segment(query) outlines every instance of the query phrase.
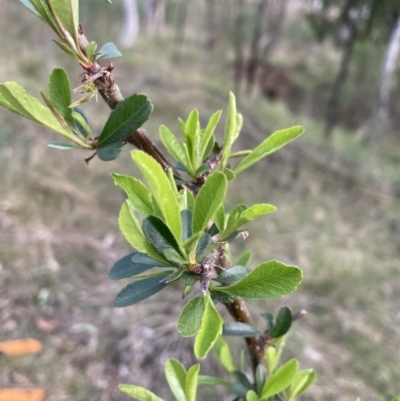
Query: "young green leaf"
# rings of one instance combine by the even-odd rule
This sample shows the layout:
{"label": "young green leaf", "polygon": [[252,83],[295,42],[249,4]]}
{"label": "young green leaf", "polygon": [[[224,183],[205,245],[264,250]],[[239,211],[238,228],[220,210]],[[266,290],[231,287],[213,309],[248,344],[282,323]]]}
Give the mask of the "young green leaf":
{"label": "young green leaf", "polygon": [[123,384],[121,384],[117,387],[119,387],[120,391],[140,401],[164,401],[164,400],[148,390],[139,386],[133,385]]}
{"label": "young green leaf", "polygon": [[183,190],[179,191],[178,198],[179,202],[179,206],[181,211],[187,209],[193,212],[194,206],[195,201],[192,192],[185,188]]}
{"label": "young green leaf", "polygon": [[236,175],[238,174],[251,166],[260,160],[264,157],[276,151],[297,137],[304,132],[304,128],[300,126],[294,126],[294,127],[278,131],[277,131],[272,134],[259,145],[247,156],[241,161],[234,171]]}
{"label": "young green leaf", "polygon": [[177,280],[181,277],[184,272],[184,270],[183,269],[179,269],[175,271],[174,271],[170,274],[169,274],[167,278],[163,280],[164,283],[169,284]]}
{"label": "young green leaf", "polygon": [[[79,60],[78,56],[74,53],[66,42],[62,41],[57,41],[59,40],[52,39],[55,44],[66,54],[74,59]],[[83,104],[84,102],[78,104],[77,102],[73,104],[76,105]],[[37,0],[40,1],[41,3],[41,0]],[[55,29],[54,29],[55,31],[57,30]]]}
{"label": "young green leaf", "polygon": [[233,361],[229,348],[228,344],[221,338],[223,337],[219,337],[213,347],[213,350],[216,354],[221,363],[228,372],[231,373],[235,371],[235,367]]}
{"label": "young green leaf", "polygon": [[65,70],[61,69],[54,69],[50,77],[49,84],[49,95],[50,101],[60,113],[65,120],[69,125],[71,127],[75,125],[74,120],[72,116],[72,109],[69,107],[72,102],[71,90],[70,83],[68,75]]}
{"label": "young green leaf", "polygon": [[53,29],[55,33],[59,34],[59,30],[57,26],[53,16],[51,14],[47,5],[41,0],[20,0],[20,2],[24,5],[32,12]]}
{"label": "young green leaf", "polygon": [[211,117],[206,128],[205,127],[204,133],[202,138],[201,151],[201,158],[200,156],[201,161],[205,161],[203,160],[208,156],[207,152],[209,147],[209,144],[212,140],[213,135],[216,127],[220,119],[222,113],[221,109],[220,111],[215,112]]}
{"label": "young green leaf", "polygon": [[203,318],[205,307],[204,297],[195,297],[190,300],[185,306],[182,311],[178,319],[177,324],[177,330],[179,334],[183,337],[190,337],[196,334],[200,329]]}
{"label": "young green leaf", "polygon": [[236,265],[222,272],[215,280],[216,281],[223,284],[232,284],[242,279],[245,275],[249,273],[249,272],[244,266]]}
{"label": "young green leaf", "polygon": [[172,156],[183,165],[187,167],[187,160],[185,152],[183,147],[172,133],[166,126],[162,125],[160,128],[160,137],[165,147]]}
{"label": "young green leaf", "polygon": [[259,401],[259,399],[257,393],[253,390],[249,390],[246,395],[246,401]]}
{"label": "young green leaf", "polygon": [[61,23],[72,37],[76,45],[78,45],[78,36],[79,14],[79,0],[47,0],[47,4],[49,4],[51,10],[54,15]]}
{"label": "young green leaf", "polygon": [[250,262],[252,258],[252,254],[251,251],[245,251],[239,256],[235,264],[236,265],[240,265],[246,267],[247,267]]}
{"label": "young green leaf", "polygon": [[128,198],[132,205],[139,213],[145,217],[153,213],[152,206],[151,197],[151,193],[147,187],[139,180],[133,177],[116,173],[112,173],[112,177],[114,178],[114,183],[125,191],[128,196]]}
{"label": "young green leaf", "polygon": [[97,48],[97,43],[93,41],[89,43],[86,48],[87,57],[89,60],[93,60],[94,58],[95,53]]}
{"label": "young green leaf", "polygon": [[196,365],[191,366],[188,371],[186,377],[185,393],[187,397],[188,401],[196,401],[196,397],[198,381],[198,374],[200,370],[200,364],[194,364]]}
{"label": "young green leaf", "polygon": [[232,385],[233,384],[228,381],[217,377],[203,375],[199,375],[198,378],[198,383],[200,384],[213,386],[218,385],[222,385],[227,387],[231,387]]}
{"label": "young green leaf", "polygon": [[200,127],[198,110],[194,109],[190,113],[185,124],[184,135],[188,153],[188,160],[190,164],[194,167],[196,167],[198,163],[196,156],[197,147],[199,136]]}
{"label": "young green leaf", "polygon": [[163,275],[165,276],[158,276],[136,281],[130,284],[121,290],[117,296],[114,303],[114,307],[124,307],[132,305],[142,301],[142,300],[146,299],[164,289],[165,289],[168,284],[163,283],[162,280],[169,276]]}
{"label": "young green leaf", "polygon": [[226,322],[228,323],[224,323],[222,335],[229,336],[247,337],[251,337],[256,336],[260,334],[255,328],[248,324],[240,322]]}
{"label": "young green leaf", "polygon": [[62,150],[78,149],[81,148],[75,145],[63,143],[53,142],[47,144],[48,147],[51,148]]}
{"label": "young green leaf", "polygon": [[231,149],[233,144],[237,137],[238,132],[237,131],[237,121],[236,100],[234,95],[231,91],[229,97],[229,102],[225,132],[223,146],[223,151],[221,159],[221,166],[225,167],[231,153]]}
{"label": "young green leaf", "polygon": [[118,49],[114,43],[107,43],[103,45],[99,51],[97,58],[96,56],[97,59],[108,58],[114,58],[122,56],[121,52]]}
{"label": "young green leaf", "polygon": [[[138,252],[134,252],[130,254],[125,256],[116,262],[112,267],[109,273],[109,277],[114,280],[117,280],[134,276],[144,272],[154,267],[170,267],[170,266],[162,262],[152,258],[143,253]],[[135,262],[135,256],[140,262]]]}
{"label": "young green leaf", "polygon": [[178,200],[172,187],[170,181],[160,165],[155,159],[143,152],[137,150],[132,152],[132,157],[141,172],[145,178],[157,204],[163,215],[167,225],[177,241],[181,243],[182,227]]}
{"label": "young green leaf", "polygon": [[240,297],[252,299],[278,299],[285,295],[294,291],[302,279],[302,271],[296,267],[292,266],[288,266],[280,262],[275,260],[263,263],[258,266],[238,282],[231,286],[223,287],[214,287],[212,291],[225,292]]}
{"label": "young green leaf", "polygon": [[264,354],[265,358],[268,368],[269,373],[272,374],[275,370],[276,367],[279,360],[279,358],[277,354],[276,348],[272,346],[270,346],[265,350]]}
{"label": "young green leaf", "polygon": [[164,369],[166,378],[170,388],[175,397],[179,401],[188,401],[185,391],[186,383],[186,377],[187,373],[184,367],[178,360],[174,359],[169,359],[165,364]]}
{"label": "young green leaf", "polygon": [[292,322],[292,315],[291,310],[287,307],[282,307],[279,312],[274,325],[270,332],[270,334],[272,338],[277,338],[282,336],[286,334],[289,330],[291,326]]}
{"label": "young green leaf", "polygon": [[153,247],[147,240],[143,233],[142,229],[139,222],[129,206],[129,201],[127,201],[122,205],[118,221],[120,230],[130,244],[139,251],[145,253],[151,257],[158,260],[165,262],[164,258],[158,254],[156,250]]}
{"label": "young green leaf", "polygon": [[138,94],[134,94],[119,103],[111,113],[98,139],[98,147],[103,147],[112,143],[123,141],[147,121],[152,111],[153,106],[149,99],[144,95]]}
{"label": "young green leaf", "polygon": [[222,204],[226,194],[227,186],[225,175],[218,171],[214,171],[211,175],[208,176],[204,184],[201,188],[195,200],[193,220],[193,233],[199,232],[204,230],[209,222],[213,217]]}
{"label": "young green leaf", "polygon": [[298,372],[295,376],[291,383],[289,392],[289,396],[288,401],[293,401],[305,392],[312,384],[316,379],[316,372],[311,369],[303,370]]}
{"label": "young green leaf", "polygon": [[297,360],[293,359],[283,365],[275,372],[268,378],[265,384],[260,398],[263,400],[269,399],[268,398],[283,391],[288,387],[294,378],[298,370],[298,364]]}
{"label": "young green leaf", "polygon": [[206,305],[200,330],[197,336],[195,341],[194,348],[195,356],[199,359],[204,359],[212,348],[222,331],[223,320],[216,309],[213,303],[209,294],[205,298]]}

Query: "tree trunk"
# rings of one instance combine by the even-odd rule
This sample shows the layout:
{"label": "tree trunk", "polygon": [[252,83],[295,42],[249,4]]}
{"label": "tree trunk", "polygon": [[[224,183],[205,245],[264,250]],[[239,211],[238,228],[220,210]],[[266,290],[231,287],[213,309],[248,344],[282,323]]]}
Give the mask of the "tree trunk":
{"label": "tree trunk", "polygon": [[124,47],[131,47],[135,42],[138,35],[139,29],[139,16],[137,4],[136,0],[123,0],[122,2],[124,15],[124,19],[122,31],[119,38],[119,44]]}
{"label": "tree trunk", "polygon": [[393,74],[395,70],[396,65],[396,61],[398,57],[400,50],[400,15],[391,35],[382,66],[380,77],[379,88],[379,115],[382,120],[387,121],[389,117],[389,112],[388,108],[390,93],[390,85]]}

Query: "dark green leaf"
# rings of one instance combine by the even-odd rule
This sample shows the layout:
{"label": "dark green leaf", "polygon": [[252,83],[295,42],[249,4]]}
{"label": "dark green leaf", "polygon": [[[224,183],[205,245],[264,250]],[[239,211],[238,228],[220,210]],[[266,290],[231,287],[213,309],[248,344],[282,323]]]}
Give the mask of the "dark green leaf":
{"label": "dark green leaf", "polygon": [[149,297],[166,288],[167,284],[160,282],[168,276],[160,276],[136,281],[130,284],[121,290],[116,299],[114,305],[116,307],[124,307],[135,304]]}
{"label": "dark green leaf", "polygon": [[193,220],[193,231],[194,233],[203,231],[209,222],[222,204],[226,194],[227,186],[225,175],[218,171],[214,171],[211,175],[208,176],[204,184],[201,188],[195,200]]}
{"label": "dark green leaf", "polygon": [[239,371],[235,371],[234,373],[238,381],[247,391],[253,389],[253,385],[250,382],[247,377],[243,372]]}
{"label": "dark green leaf", "polygon": [[154,267],[171,267],[167,265],[144,254],[140,252],[133,252],[117,261],[112,267],[109,274],[110,278],[114,280],[117,280],[134,276],[141,273]]}
{"label": "dark green leaf", "polygon": [[114,43],[107,43],[103,45],[99,51],[97,59],[106,58],[114,58],[122,56],[121,52],[118,49]]}
{"label": "dark green leaf", "polygon": [[187,286],[192,286],[198,282],[199,280],[199,276],[191,272],[187,271],[186,270],[180,278],[181,281]]}
{"label": "dark green leaf", "polygon": [[192,221],[193,213],[189,210],[183,210],[182,212],[181,210],[182,230],[182,239],[183,243],[185,241],[192,236]]}
{"label": "dark green leaf", "polygon": [[167,284],[168,284],[173,282],[177,280],[181,277],[184,272],[184,270],[180,269],[171,274],[165,279],[162,281]]}
{"label": "dark green leaf", "polygon": [[256,386],[256,390],[258,394],[261,394],[263,388],[265,384],[267,375],[266,367],[262,364],[258,364],[256,368],[255,377]]}
{"label": "dark green leaf", "polygon": [[267,322],[267,329],[270,330],[273,328],[274,323],[274,319],[272,314],[268,313],[262,313],[261,315]]}
{"label": "dark green leaf", "polygon": [[115,109],[111,113],[98,139],[98,147],[102,147],[117,142],[123,141],[144,124],[148,119],[153,109],[153,105],[147,97],[139,94],[135,94],[118,103]]}
{"label": "dark green leaf", "polygon": [[201,236],[197,245],[195,257],[197,262],[201,264],[202,260],[208,255],[205,252],[208,248],[211,243],[212,243],[211,236],[207,233],[203,233]]}
{"label": "dark green leaf", "polygon": [[196,334],[200,329],[205,309],[204,297],[195,297],[188,302],[183,309],[178,319],[177,324],[177,330],[179,334],[183,337],[190,337]]}
{"label": "dark green leaf", "polygon": [[277,338],[282,336],[286,334],[290,328],[292,323],[292,314],[289,308],[288,307],[285,307],[281,308],[275,320],[275,323],[273,327],[270,332],[271,337],[273,338]]}
{"label": "dark green leaf", "polygon": [[213,223],[211,227],[208,231],[208,233],[212,238],[215,234],[216,236],[219,232],[219,230],[215,223]]}
{"label": "dark green leaf", "polygon": [[106,161],[110,161],[114,160],[118,157],[122,150],[123,143],[121,142],[115,142],[117,143],[112,143],[106,146],[101,147],[97,149],[97,155],[101,160]]}
{"label": "dark green leaf", "polygon": [[302,279],[302,271],[296,267],[292,266],[288,266],[275,260],[263,263],[258,266],[238,282],[231,286],[214,288],[213,291],[223,292],[227,292],[232,295],[252,299],[278,299],[285,295],[294,291]]}
{"label": "dark green leaf", "polygon": [[229,336],[248,337],[252,337],[256,336],[260,334],[255,328],[248,324],[239,322],[227,322],[229,323],[225,323],[224,322],[222,335]]}
{"label": "dark green leaf", "polygon": [[76,125],[72,116],[72,110],[69,106],[71,105],[72,101],[71,90],[70,83],[68,75],[65,70],[61,69],[54,69],[50,77],[49,84],[49,94],[50,102],[53,104],[70,126]]}
{"label": "dark green leaf", "polygon": [[210,169],[209,165],[207,164],[203,164],[197,169],[196,173],[196,177],[197,176],[207,173]]}
{"label": "dark green leaf", "polygon": [[216,278],[214,280],[220,283],[225,284],[232,284],[238,281],[244,277],[245,275],[249,273],[249,272],[245,267],[237,265],[234,266],[224,271]]}
{"label": "dark green leaf", "polygon": [[274,132],[258,146],[247,156],[243,159],[234,171],[236,175],[248,168],[260,160],[264,157],[276,151],[291,141],[304,132],[304,128],[300,126],[294,126],[294,127]]}
{"label": "dark green leaf", "polygon": [[237,297],[233,295],[226,293],[221,292],[212,290],[214,291],[211,291],[211,296],[213,300],[213,301],[217,301],[222,303],[225,304],[229,304],[235,301]]}

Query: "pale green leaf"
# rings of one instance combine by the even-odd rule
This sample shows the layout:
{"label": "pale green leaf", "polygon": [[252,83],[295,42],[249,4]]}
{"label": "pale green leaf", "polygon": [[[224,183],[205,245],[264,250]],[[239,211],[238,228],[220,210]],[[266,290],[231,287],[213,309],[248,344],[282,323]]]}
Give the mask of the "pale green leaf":
{"label": "pale green leaf", "polygon": [[[70,47],[67,43],[52,39],[55,44],[65,53],[69,56],[75,59],[78,59],[78,57]],[[83,103],[79,103],[82,104],[85,102],[81,102]],[[80,105],[78,104],[76,104],[76,105]],[[75,103],[74,105],[75,107]]]}
{"label": "pale green leaf", "polygon": [[227,387],[231,387],[233,385],[229,381],[216,377],[204,375],[199,375],[198,378],[198,383],[200,384],[213,386],[218,385],[222,385]]}
{"label": "pale green leaf", "polygon": [[186,371],[184,367],[178,360],[174,359],[169,359],[165,364],[164,369],[166,378],[170,388],[175,397],[179,401],[188,401],[185,391],[186,383]]}
{"label": "pale green leaf", "polygon": [[99,51],[97,58],[97,59],[108,58],[114,58],[122,56],[121,52],[118,49],[115,44],[110,42],[103,45]]}
{"label": "pale green leaf", "polygon": [[195,200],[195,203],[193,217],[193,234],[204,230],[209,222],[217,212],[224,200],[227,188],[227,182],[224,174],[218,171],[214,171],[210,176],[208,176],[204,184],[201,188]]}
{"label": "pale green leaf", "polygon": [[285,390],[290,384],[294,378],[298,370],[298,364],[297,360],[293,359],[283,365],[267,379],[267,380],[262,391],[261,398],[263,401],[274,395]]}
{"label": "pale green leaf", "polygon": [[188,302],[183,309],[179,316],[177,323],[177,330],[179,334],[183,337],[189,337],[195,335],[200,329],[202,322],[205,310],[205,306],[204,297],[195,297]]}
{"label": "pale green leaf", "polygon": [[219,337],[214,345],[213,350],[216,354],[221,363],[225,368],[228,372],[232,373],[236,370],[233,361],[229,348],[228,344],[221,338],[223,337]]}
{"label": "pale green leaf", "polygon": [[221,166],[225,167],[225,165],[228,160],[231,153],[231,149],[234,142],[237,137],[237,121],[236,100],[234,95],[231,91],[229,97],[229,103],[226,123],[225,130],[223,145],[223,151],[221,159]]}
{"label": "pale green leaf", "polygon": [[164,401],[163,399],[155,395],[155,394],[148,390],[139,386],[126,384],[121,384],[117,387],[124,393],[140,401]]}
{"label": "pale green leaf", "polygon": [[131,204],[139,213],[145,217],[151,214],[153,214],[151,198],[151,194],[148,188],[139,180],[133,177],[125,175],[121,175],[116,173],[112,173],[112,177],[114,178],[114,183],[125,191]]}
{"label": "pale green leaf", "polygon": [[304,132],[304,128],[300,126],[295,126],[290,128],[278,131],[277,131],[272,134],[259,145],[247,156],[241,161],[234,171],[237,175],[238,174],[243,171],[260,160],[264,157],[278,150],[285,145],[293,140],[297,137]]}
{"label": "pale green leaf", "polygon": [[292,382],[290,386],[290,393],[288,401],[292,401],[304,393],[313,383],[316,379],[316,375],[315,371],[311,369],[302,370],[297,373]]}
{"label": "pale green leaf", "polygon": [[200,129],[199,116],[198,110],[194,108],[190,113],[185,124],[185,128],[184,132],[185,140],[189,156],[188,160],[192,166],[196,166],[196,160],[195,156],[196,152],[196,145],[198,138]]}
{"label": "pale green leaf", "polygon": [[178,243],[181,244],[182,227],[181,223],[179,206],[177,198],[169,180],[166,174],[158,162],[149,155],[142,151],[137,150],[132,152],[132,157],[146,180],[150,189],[167,225],[173,234]]}
{"label": "pale green leaf", "polygon": [[196,364],[192,366],[188,370],[187,374],[186,379],[185,391],[188,401],[196,401],[196,397],[198,382],[198,376],[200,369],[200,364]]}
{"label": "pale green leaf", "polygon": [[79,147],[75,145],[63,143],[53,142],[47,144],[48,147],[51,148],[62,150],[79,149]]}
{"label": "pale green leaf", "polygon": [[183,147],[172,133],[166,126],[162,125],[160,128],[160,137],[165,147],[172,156],[183,165],[186,166],[187,164],[187,160],[185,152]]}
{"label": "pale green leaf", "polygon": [[195,341],[194,348],[195,356],[199,359],[205,359],[207,355],[217,340],[222,331],[223,320],[216,309],[211,298],[209,294],[207,294],[205,299],[206,303],[205,312],[203,316],[202,324],[199,332],[197,336]]}
{"label": "pale green leaf", "polygon": [[246,395],[246,401],[259,401],[259,399],[257,393],[253,390],[249,390]]}
{"label": "pale green leaf", "polygon": [[235,296],[253,299],[278,299],[285,295],[294,291],[302,280],[302,271],[298,268],[294,266],[289,266],[275,260],[266,262],[259,265],[246,276],[236,283],[230,286],[224,287],[214,287],[214,291],[225,292]]}
{"label": "pale green leaf", "polygon": [[278,362],[278,357],[276,349],[274,346],[269,346],[266,350],[265,348],[264,354],[266,362],[267,362],[268,370],[270,373],[274,372]]}
{"label": "pale green leaf", "polygon": [[205,127],[204,133],[202,139],[201,161],[204,161],[204,158],[207,157],[207,152],[209,143],[212,139],[215,129],[220,119],[222,113],[221,109],[220,111],[215,112],[211,117],[206,128]]}

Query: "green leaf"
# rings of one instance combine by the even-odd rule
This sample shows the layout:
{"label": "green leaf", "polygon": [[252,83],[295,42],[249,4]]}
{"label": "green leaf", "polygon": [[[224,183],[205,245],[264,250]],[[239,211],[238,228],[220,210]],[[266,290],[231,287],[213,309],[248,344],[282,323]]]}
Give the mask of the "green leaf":
{"label": "green leaf", "polygon": [[200,330],[196,338],[194,346],[194,350],[196,358],[201,359],[205,359],[207,355],[217,340],[222,331],[223,320],[216,309],[213,303],[209,294],[207,294],[205,300],[206,304],[202,322]]}
{"label": "green leaf", "polygon": [[208,176],[204,184],[201,188],[195,200],[193,220],[193,233],[199,232],[204,230],[219,208],[222,204],[226,194],[227,186],[225,175],[218,171],[214,171],[211,175]]}
{"label": "green leaf", "polygon": [[191,166],[195,167],[197,165],[196,154],[197,143],[200,129],[199,116],[198,110],[194,109],[190,113],[185,124],[184,136],[185,138],[185,144],[186,144],[189,157],[188,160]]}
{"label": "green leaf", "polygon": [[183,210],[182,212],[181,210],[182,230],[182,239],[183,243],[185,241],[192,236],[192,223],[193,213],[189,210]]}
{"label": "green leaf", "polygon": [[246,395],[246,401],[259,401],[259,399],[257,393],[253,390],[249,390]]}
{"label": "green leaf", "polygon": [[79,0],[46,0],[50,6],[50,9],[54,10],[55,17],[57,17],[68,32],[74,39],[75,44],[78,43],[77,39],[78,35],[79,15]]}
{"label": "green leaf", "polygon": [[272,374],[272,372],[274,372],[278,362],[279,358],[275,347],[271,346],[269,346],[265,351],[264,353],[265,359],[267,363],[269,373]]}
{"label": "green leaf", "polygon": [[229,98],[229,103],[224,138],[223,147],[223,151],[221,159],[221,166],[225,167],[231,153],[231,149],[234,142],[237,137],[238,131],[237,133],[237,128],[236,124],[237,120],[236,101],[234,94],[230,91]]}
{"label": "green leaf", "polygon": [[114,183],[125,191],[131,204],[139,213],[145,217],[153,213],[152,206],[151,198],[151,194],[148,188],[139,180],[133,177],[115,173],[111,173],[114,180]]}
{"label": "green leaf", "polygon": [[94,58],[95,53],[97,48],[97,43],[93,41],[89,43],[86,48],[87,57],[89,60],[93,60]]}
{"label": "green leaf", "polygon": [[268,378],[262,392],[261,397],[264,400],[280,392],[284,391],[290,384],[294,378],[298,370],[298,364],[297,360],[293,359],[283,365],[275,372]]}
{"label": "green leaf", "polygon": [[239,228],[248,223],[264,215],[269,214],[276,211],[278,209],[274,206],[269,204],[257,204],[245,209],[242,207],[245,205],[239,205],[234,209],[229,217],[227,224],[227,229],[219,236],[223,237],[227,236]]}
{"label": "green leaf", "polygon": [[[69,45],[68,45],[63,42],[53,39],[52,39],[55,44],[65,53],[69,56],[75,59],[78,59],[77,55],[70,49]],[[74,103],[74,105],[77,105],[85,103],[84,102],[77,104],[78,103]],[[91,97],[93,97],[94,94],[93,93]],[[38,0],[40,1],[42,0]]]}
{"label": "green leaf", "polygon": [[124,307],[135,304],[155,294],[164,289],[168,284],[163,283],[162,280],[168,276],[164,275],[145,279],[136,281],[130,284],[121,290],[117,296],[115,300],[114,307]]}
{"label": "green leaf", "polygon": [[184,367],[178,360],[174,359],[169,359],[165,364],[164,369],[166,378],[170,388],[175,397],[179,401],[188,401],[185,393],[186,377],[186,371]]}
{"label": "green leaf", "polygon": [[199,280],[199,276],[193,273],[188,271],[184,271],[183,275],[180,278],[181,281],[187,286],[192,286],[198,282]]}
{"label": "green leaf", "polygon": [[114,160],[118,157],[122,150],[123,143],[121,142],[116,142],[104,146],[99,148],[97,148],[97,156],[103,161],[110,161]]}
{"label": "green leaf", "polygon": [[[130,254],[125,256],[116,262],[112,267],[109,273],[109,277],[114,280],[117,280],[134,276],[144,272],[154,267],[170,267],[170,266],[150,257],[143,253],[134,252]],[[138,261],[140,262],[135,262],[135,256]]]}
{"label": "green leaf", "polygon": [[103,45],[99,51],[97,58],[96,56],[97,59],[108,58],[114,58],[122,56],[122,54],[118,49],[115,44],[110,42]]}
{"label": "green leaf", "polygon": [[191,366],[188,371],[186,376],[186,380],[185,391],[188,401],[196,401],[196,397],[198,381],[198,374],[200,370],[200,364],[196,364],[192,366]]}
{"label": "green leaf", "polygon": [[278,299],[285,295],[294,291],[302,279],[302,271],[296,267],[292,266],[288,266],[280,262],[273,260],[274,261],[264,262],[258,266],[238,282],[228,287],[222,287],[214,288],[213,291],[225,292],[240,297],[252,299]]}
{"label": "green leaf", "polygon": [[53,114],[50,109],[41,104],[38,99],[28,96],[23,88],[15,82],[7,82],[4,84],[0,84],[0,101],[1,105],[7,108],[11,111],[40,124],[48,128],[69,139],[71,139],[73,134],[64,128]]}
{"label": "green leaf", "polygon": [[75,145],[63,143],[53,142],[47,144],[48,147],[51,148],[62,150],[78,149],[81,148]]}
{"label": "green leaf", "polygon": [[179,206],[177,198],[169,180],[162,168],[156,160],[142,151],[137,150],[132,152],[132,157],[146,180],[156,202],[164,217],[164,220],[178,242],[181,242],[182,229]]}
{"label": "green leaf", "polygon": [[226,322],[228,323],[224,323],[222,335],[227,336],[249,337],[253,337],[259,335],[260,333],[255,328],[248,324],[240,322]]}
{"label": "green leaf", "polygon": [[207,385],[215,386],[213,385],[222,385],[227,387],[231,387],[232,385],[233,384],[228,381],[217,377],[203,375],[199,375],[198,379],[198,383],[200,384]]}
{"label": "green leaf", "polygon": [[247,269],[244,266],[236,265],[222,272],[215,280],[216,281],[223,284],[232,284],[242,279],[245,275],[249,273]]}
{"label": "green leaf", "polygon": [[226,224],[225,213],[224,205],[222,203],[221,205],[218,209],[214,217],[214,222],[219,231],[219,232],[223,232],[225,228]]}
{"label": "green leaf", "polygon": [[160,128],[160,137],[165,147],[172,156],[183,165],[187,167],[187,160],[185,152],[183,147],[172,133],[166,126],[162,125]]}
{"label": "green leaf", "polygon": [[204,132],[202,140],[201,161],[205,161],[203,160],[208,156],[207,151],[208,153],[209,144],[212,140],[213,135],[216,127],[220,119],[222,112],[221,110],[216,112],[212,115]]}
{"label": "green leaf", "polygon": [[212,240],[211,236],[207,233],[203,233],[200,237],[197,245],[195,254],[195,258],[198,263],[201,263],[204,258],[208,255],[207,250],[210,244],[212,244]]}
{"label": "green leaf", "polygon": [[29,0],[19,0],[23,5],[35,15],[38,17],[41,17],[41,15],[32,4]]}
{"label": "green leaf", "polygon": [[135,248],[139,251],[148,255],[153,258],[162,261],[166,261],[157,252],[153,247],[147,240],[143,233],[142,229],[139,222],[134,214],[131,210],[129,205],[129,201],[127,201],[122,205],[118,221],[120,230],[130,245]]}
{"label": "green leaf", "polygon": [[182,311],[178,319],[177,324],[177,330],[179,334],[183,337],[190,337],[198,333],[200,329],[202,322],[205,310],[205,306],[204,297],[195,297],[190,300],[185,306]]}
{"label": "green leaf", "polygon": [[139,386],[125,384],[121,384],[118,386],[121,391],[126,394],[141,401],[164,401],[164,400],[148,390]]}
{"label": "green leaf", "polygon": [[228,344],[221,338],[223,337],[219,337],[214,345],[213,350],[216,354],[221,363],[227,371],[231,373],[235,371],[235,367],[233,361],[229,348]]}
{"label": "green leaf", "polygon": [[266,367],[262,364],[258,364],[256,367],[255,375],[255,379],[256,389],[257,394],[261,394],[263,388],[265,384],[267,375]]}
{"label": "green leaf", "polygon": [[290,388],[290,395],[287,401],[292,401],[304,393],[312,384],[316,379],[316,373],[311,369],[303,370],[298,372],[295,376],[291,383]]}
{"label": "green leaf", "polygon": [[148,119],[152,111],[153,106],[149,99],[144,95],[138,94],[134,94],[119,103],[111,113],[98,139],[98,147],[103,147],[112,143],[123,141],[144,124]]}
{"label": "green leaf", "polygon": [[25,5],[28,9],[41,19],[41,20],[47,24],[58,34],[59,31],[54,19],[49,10],[47,4],[44,3],[40,0],[29,0],[31,1],[24,0],[20,0],[21,3]]}
{"label": "green leaf", "polygon": [[88,136],[93,139],[93,135],[92,133],[86,117],[83,111],[78,107],[74,107],[72,110],[72,119],[73,117],[75,127],[74,128],[74,132],[78,131],[80,133],[86,137]]}
{"label": "green leaf", "polygon": [[72,116],[72,109],[69,107],[72,102],[71,90],[69,77],[66,71],[62,69],[54,69],[50,77],[49,84],[49,95],[50,101],[56,108],[70,126],[76,125]]}
{"label": "green leaf", "polygon": [[178,197],[179,201],[180,210],[184,210],[187,209],[193,212],[194,206],[195,201],[192,192],[185,188],[185,189],[179,191]]}
{"label": "green leaf", "polygon": [[250,251],[245,251],[239,256],[235,264],[236,265],[240,265],[246,267],[247,267],[250,262],[252,258],[252,252]]}
{"label": "green leaf", "polygon": [[169,275],[168,276],[167,278],[162,281],[167,284],[168,284],[173,282],[177,280],[181,277],[184,272],[184,270],[182,269],[178,269],[178,270]]}
{"label": "green leaf", "polygon": [[270,332],[270,334],[272,338],[277,338],[282,336],[286,334],[289,330],[291,326],[292,322],[292,315],[291,310],[287,307],[282,307],[279,312],[274,325]]}
{"label": "green leaf", "polygon": [[297,137],[304,132],[304,128],[300,126],[295,126],[290,128],[278,131],[277,131],[272,134],[259,145],[247,156],[241,161],[234,171],[237,175],[238,174],[251,166],[260,160],[264,157],[278,150],[285,145]]}

